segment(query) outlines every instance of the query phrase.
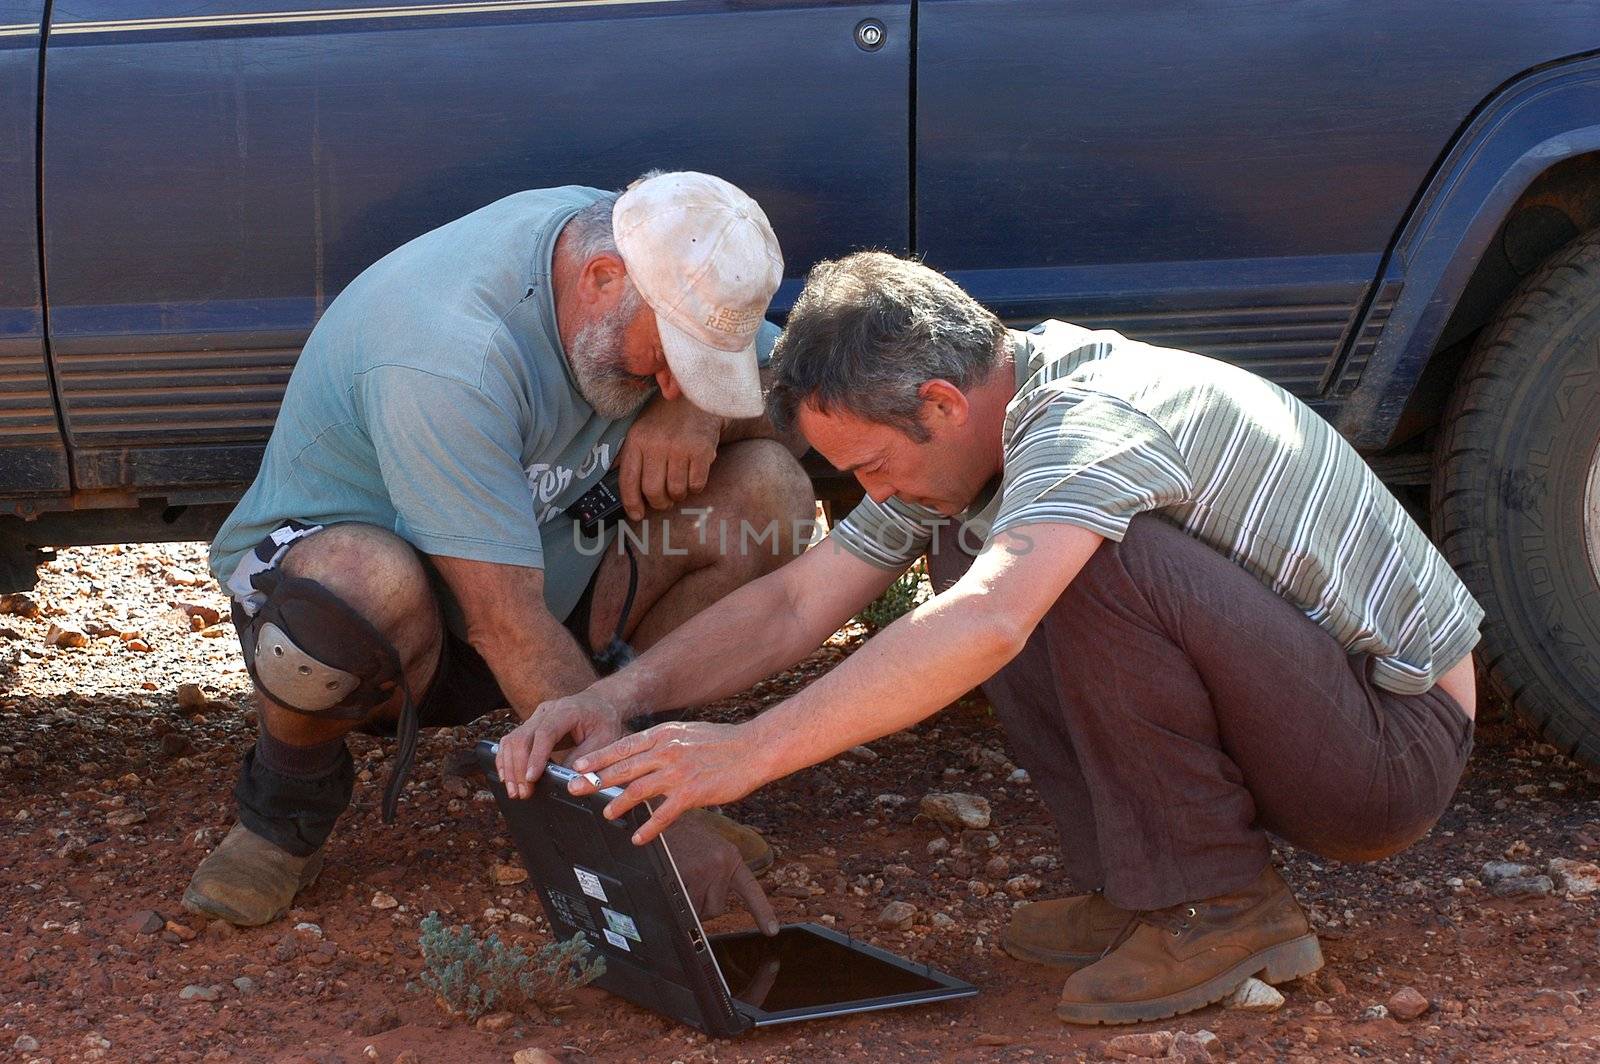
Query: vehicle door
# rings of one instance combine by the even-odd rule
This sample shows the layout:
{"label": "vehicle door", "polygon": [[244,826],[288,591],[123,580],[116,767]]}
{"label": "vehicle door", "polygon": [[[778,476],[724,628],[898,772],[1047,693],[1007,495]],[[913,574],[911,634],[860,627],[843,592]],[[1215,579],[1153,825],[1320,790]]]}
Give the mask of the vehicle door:
{"label": "vehicle door", "polygon": [[1342,352],[1357,361],[1371,349],[1372,335],[1350,335],[1368,300],[1377,327],[1396,296],[1400,270],[1375,285],[1387,249],[1430,171],[1475,107],[1506,79],[1553,56],[1594,47],[1593,13],[1583,5],[1527,5],[1494,0],[1363,2],[1352,0],[1072,0],[920,0],[917,17],[915,239],[918,250],[1014,322],[1058,316],[1228,358],[1305,396],[1325,398]]}
{"label": "vehicle door", "polygon": [[38,239],[37,158],[38,104],[44,0],[0,0],[0,513],[24,506],[23,498],[66,492],[69,486],[66,452],[51,389],[46,350]]}
{"label": "vehicle door", "polygon": [[79,487],[229,492],[252,476],[300,345],[322,310],[360,270],[407,239],[516,190],[571,183],[618,188],[649,168],[709,170],[742,185],[768,210],[796,280],[811,261],[858,245],[906,247],[909,227],[909,0],[552,0],[354,5],[340,0],[56,0],[51,27],[45,102],[44,225],[51,336]]}

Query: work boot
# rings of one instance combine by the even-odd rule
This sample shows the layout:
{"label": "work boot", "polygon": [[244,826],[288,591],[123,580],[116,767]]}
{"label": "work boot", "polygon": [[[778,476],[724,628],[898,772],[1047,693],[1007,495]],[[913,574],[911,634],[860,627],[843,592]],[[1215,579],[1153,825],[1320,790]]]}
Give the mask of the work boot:
{"label": "work boot", "polygon": [[191,912],[246,927],[267,924],[286,912],[299,892],[313,883],[324,864],[321,850],[306,857],[296,857],[237,823],[223,840],[199,865],[184,893],[181,904]]}
{"label": "work boot", "polygon": [[1138,914],[1118,907],[1106,900],[1101,892],[1026,904],[1015,910],[1001,937],[1001,943],[1006,952],[1020,960],[1057,967],[1080,968],[1098,961]]}
{"label": "work boot", "polygon": [[758,832],[719,813],[696,808],[684,814],[679,820],[696,822],[699,826],[718,835],[736,847],[745,864],[753,874],[760,875],[773,864],[775,856],[771,846]]}
{"label": "work boot", "polygon": [[1223,999],[1247,979],[1256,975],[1268,983],[1280,983],[1310,974],[1324,966],[1320,948],[1304,914],[1279,874],[1269,866],[1247,887],[1236,893],[1138,914],[1125,939],[1100,960],[1067,977],[1056,1011],[1065,1022],[1088,1024],[1123,1024],[1156,1020],[1195,1010]]}

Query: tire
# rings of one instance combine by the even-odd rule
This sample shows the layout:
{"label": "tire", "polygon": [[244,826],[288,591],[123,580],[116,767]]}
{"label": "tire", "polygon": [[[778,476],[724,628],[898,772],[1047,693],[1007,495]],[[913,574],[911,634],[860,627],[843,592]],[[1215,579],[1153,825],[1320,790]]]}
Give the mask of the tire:
{"label": "tire", "polygon": [[1477,654],[1493,689],[1551,745],[1591,767],[1600,768],[1600,231],[1591,232],[1568,244],[1526,281],[1480,336],[1455,388],[1436,455],[1432,507],[1435,540],[1487,613]]}

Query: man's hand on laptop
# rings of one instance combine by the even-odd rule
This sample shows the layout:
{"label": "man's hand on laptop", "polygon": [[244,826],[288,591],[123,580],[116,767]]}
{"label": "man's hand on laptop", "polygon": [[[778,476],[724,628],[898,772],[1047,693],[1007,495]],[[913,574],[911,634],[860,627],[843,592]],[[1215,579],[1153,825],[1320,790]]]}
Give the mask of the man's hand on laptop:
{"label": "man's hand on laptop", "polygon": [[686,821],[666,831],[667,842],[694,909],[704,920],[726,913],[729,894],[737,894],[764,934],[776,935],[779,929],[777,917],[762,888],[743,860],[737,847],[713,831],[691,821]]}
{"label": "man's hand on laptop", "polygon": [[569,738],[575,746],[571,756],[580,756],[604,747],[622,735],[622,723],[616,710],[608,702],[581,693],[542,704],[520,725],[501,739],[496,760],[496,771],[505,785],[509,797],[516,799],[531,797],[533,787],[557,746]]}
{"label": "man's hand on laptop", "polygon": [[[739,800],[768,780],[761,773],[757,752],[749,749],[747,732],[739,726],[699,722],[673,722],[628,735],[593,753],[586,752],[571,764],[577,772],[598,774],[602,787],[624,787],[623,793],[606,805],[605,816],[614,820],[644,800],[660,797],[650,817],[631,837],[639,846],[650,842],[688,810]],[[579,777],[568,784],[574,795],[588,795],[598,789],[589,778]]]}

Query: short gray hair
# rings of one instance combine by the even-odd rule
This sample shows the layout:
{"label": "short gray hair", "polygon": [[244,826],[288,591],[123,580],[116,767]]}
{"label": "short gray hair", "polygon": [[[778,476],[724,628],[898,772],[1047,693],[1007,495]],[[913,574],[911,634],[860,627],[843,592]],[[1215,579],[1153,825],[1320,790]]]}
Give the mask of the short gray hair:
{"label": "short gray hair", "polygon": [[893,426],[919,443],[930,437],[920,418],[922,384],[940,378],[965,391],[982,381],[995,366],[1007,331],[998,318],[945,276],[916,261],[870,250],[818,264],[811,271],[774,352],[775,380],[768,397],[768,413],[775,426],[786,432],[806,401],[822,412],[843,411],[872,422]]}
{"label": "short gray hair", "polygon": [[602,254],[619,255],[613,228],[612,212],[618,197],[618,193],[608,193],[602,198],[583,208],[566,223],[564,233],[571,241],[571,247],[579,263],[587,263],[596,256]]}
{"label": "short gray hair", "polygon": [[[606,254],[620,257],[615,237],[613,223],[613,210],[622,191],[607,193],[600,199],[583,208],[567,222],[564,232],[571,235],[573,249],[581,263],[586,263],[597,255]],[[662,170],[652,169],[631,182],[629,187],[662,174]]]}

